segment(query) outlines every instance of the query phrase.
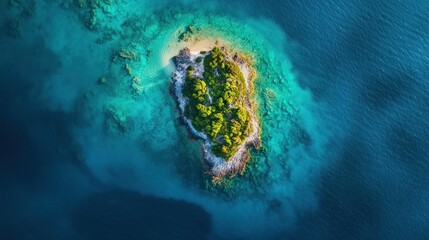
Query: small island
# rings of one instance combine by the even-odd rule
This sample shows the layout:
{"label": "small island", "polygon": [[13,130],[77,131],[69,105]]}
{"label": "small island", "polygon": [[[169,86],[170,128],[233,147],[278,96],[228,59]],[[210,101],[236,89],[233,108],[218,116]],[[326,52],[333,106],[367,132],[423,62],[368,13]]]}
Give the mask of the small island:
{"label": "small island", "polygon": [[255,73],[249,61],[235,53],[228,52],[226,47],[216,47],[209,51],[192,52],[187,48],[181,50],[178,56],[173,58],[176,69],[172,79],[172,91],[177,100],[184,122],[194,136],[204,140],[203,148],[205,161],[209,166],[211,174],[215,177],[232,176],[244,170],[246,162],[250,157],[249,148],[259,148],[261,144],[259,123],[255,109],[255,104],[253,100],[253,81],[255,77]]}

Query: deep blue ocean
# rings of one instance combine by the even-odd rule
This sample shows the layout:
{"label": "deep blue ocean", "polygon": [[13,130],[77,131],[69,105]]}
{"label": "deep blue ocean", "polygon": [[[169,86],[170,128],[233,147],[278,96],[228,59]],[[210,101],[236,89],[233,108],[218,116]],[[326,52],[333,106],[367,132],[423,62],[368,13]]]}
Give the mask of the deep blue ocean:
{"label": "deep blue ocean", "polygon": [[[2,0],[0,4],[0,239],[310,239],[429,239],[429,1],[310,0],[184,1],[162,0],[103,1],[41,0]],[[189,24],[199,25],[204,36],[221,36],[244,51],[253,52],[260,80],[256,83],[260,105],[266,155],[255,153],[255,162],[249,164],[247,173],[234,179],[230,190],[207,191],[202,174],[200,142],[188,139],[186,129],[179,123],[174,101],[169,92],[169,74],[163,61],[170,48],[169,37]],[[143,54],[139,61],[115,59],[115,50],[129,48]],[[278,95],[271,106],[263,93],[269,88]],[[91,8],[96,9],[96,22]]]}

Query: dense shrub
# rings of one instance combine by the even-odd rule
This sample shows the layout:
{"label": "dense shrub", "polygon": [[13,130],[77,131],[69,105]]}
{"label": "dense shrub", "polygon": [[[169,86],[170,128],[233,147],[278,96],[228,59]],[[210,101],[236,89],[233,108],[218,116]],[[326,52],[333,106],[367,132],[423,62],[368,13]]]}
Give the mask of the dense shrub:
{"label": "dense shrub", "polygon": [[239,67],[236,63],[225,60],[226,56],[220,49],[216,47],[209,54],[199,61],[204,61],[204,68],[203,79],[193,77],[194,66],[190,66],[187,70],[187,75],[184,93],[189,99],[185,115],[192,120],[194,126],[198,131],[202,131],[206,133],[214,144],[212,148],[213,153],[228,160],[243,142],[250,132],[250,117],[249,113],[244,107],[246,95],[245,79]]}

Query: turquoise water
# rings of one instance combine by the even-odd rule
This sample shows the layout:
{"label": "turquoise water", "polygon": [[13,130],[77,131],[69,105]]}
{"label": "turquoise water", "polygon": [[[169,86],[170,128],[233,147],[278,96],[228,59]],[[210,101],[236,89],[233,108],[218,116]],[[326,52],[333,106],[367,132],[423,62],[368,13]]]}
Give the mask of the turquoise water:
{"label": "turquoise water", "polygon": [[[317,175],[322,164],[319,159],[324,142],[323,118],[312,98],[311,92],[298,86],[292,64],[285,52],[293,44],[274,21],[261,17],[239,16],[221,8],[216,4],[207,5],[199,2],[157,4],[152,6],[141,1],[111,4],[104,13],[98,8],[97,27],[89,32],[81,20],[83,15],[74,5],[70,9],[58,10],[58,6],[38,6],[45,9],[47,18],[55,17],[47,27],[45,19],[38,19],[46,32],[46,44],[61,57],[62,66],[51,79],[45,79],[43,97],[56,109],[67,111],[77,111],[82,118],[83,124],[75,128],[73,137],[82,150],[82,160],[94,176],[102,182],[152,195],[182,199],[202,205],[213,217],[214,236],[258,236],[274,234],[286,224],[293,224],[296,204],[305,209],[315,204],[311,184],[313,178]],[[225,192],[219,187],[212,193],[206,190],[201,162],[200,141],[191,140],[184,126],[180,125],[178,120],[179,114],[169,90],[171,71],[171,59],[185,43],[177,45],[179,34],[191,25],[195,30],[194,39],[218,39],[237,50],[251,56],[257,73],[256,96],[259,104],[258,109],[262,124],[263,152],[255,154],[244,175],[229,181],[232,186]],[[116,53],[122,49],[133,51],[138,55],[138,59],[123,59]],[[110,33],[110,40],[97,44],[97,40]],[[97,84],[97,80],[103,76],[107,81],[103,84]],[[50,11],[62,11],[63,14],[49,14]],[[79,109],[73,109],[75,102],[80,102]],[[262,222],[271,222],[268,226]],[[126,63],[130,70],[126,70]]]}
{"label": "turquoise water", "polygon": [[[150,211],[152,205],[141,208],[137,203],[152,204],[158,200],[142,198],[139,194],[173,201],[159,200],[166,222],[165,231],[189,231],[175,228],[169,216],[180,217],[179,207],[193,213],[185,220],[190,226],[204,220],[202,235],[209,234],[210,239],[284,239],[286,235],[293,239],[370,239],[375,237],[391,239],[399,236],[395,229],[400,229],[403,239],[428,235],[426,217],[428,144],[427,137],[428,87],[425,78],[428,74],[428,5],[417,1],[410,5],[379,3],[372,5],[364,1],[337,2],[283,1],[254,2],[226,1],[175,1],[115,0],[78,6],[79,1],[25,1],[0,3],[2,26],[1,49],[5,49],[0,59],[2,76],[0,93],[4,98],[0,121],[6,162],[0,186],[5,188],[5,206],[14,206],[0,212],[11,218],[10,223],[0,222],[0,234],[30,229],[18,238],[77,239],[81,231],[97,235],[89,229],[110,229],[109,224],[122,226],[119,220],[130,221]],[[244,174],[213,186],[202,165],[201,141],[192,139],[184,126],[180,124],[176,103],[169,91],[173,57],[184,46],[204,46],[216,40],[251,57],[257,72],[255,91],[262,128],[263,149],[254,152]],[[106,225],[94,223],[93,216],[115,208],[126,209],[123,215],[114,215]],[[195,30],[189,42],[177,41],[189,25]],[[133,224],[143,226],[142,235],[152,226],[145,221]],[[121,235],[118,239],[134,239],[130,233]],[[110,199],[98,209],[96,201]],[[45,231],[41,225],[54,226],[55,230]],[[120,51],[133,53],[127,57],[120,57]],[[176,199],[197,205],[184,205]],[[31,220],[40,220],[39,226]]]}

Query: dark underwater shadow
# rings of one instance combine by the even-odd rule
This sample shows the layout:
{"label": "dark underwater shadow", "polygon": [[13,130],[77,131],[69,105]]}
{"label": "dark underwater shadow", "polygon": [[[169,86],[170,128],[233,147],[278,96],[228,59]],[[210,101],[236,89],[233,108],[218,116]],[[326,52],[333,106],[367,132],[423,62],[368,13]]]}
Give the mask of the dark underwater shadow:
{"label": "dark underwater shadow", "polygon": [[414,78],[407,73],[398,73],[400,74],[386,75],[382,75],[370,76],[367,81],[367,83],[362,93],[362,97],[367,104],[372,107],[376,109],[384,108],[388,106],[392,102],[400,98],[405,94],[413,89],[416,84]]}
{"label": "dark underwater shadow", "polygon": [[429,170],[429,162],[427,161],[429,154],[428,148],[429,144],[429,141],[416,133],[412,131],[412,126],[410,126],[406,123],[402,123],[393,127],[390,132],[389,137],[387,140],[389,148],[391,152],[390,160],[406,171],[408,172],[413,187],[424,190],[427,186],[429,182],[429,175],[427,174]]}
{"label": "dark underwater shadow", "polygon": [[82,200],[78,206],[72,213],[72,224],[75,229],[82,239],[192,239],[206,239],[211,227],[211,218],[209,214],[198,205],[176,200],[159,198],[148,196],[143,196],[135,192],[124,191],[120,190],[114,190],[101,193],[94,194]]}
{"label": "dark underwater shadow", "polygon": [[356,137],[349,139],[343,143],[344,147],[340,155],[335,167],[331,168],[320,180],[318,192],[319,200],[319,207],[313,212],[307,212],[299,213],[299,227],[290,232],[286,232],[280,235],[277,239],[363,239],[383,239],[378,230],[382,224],[381,207],[381,202],[378,195],[371,186],[360,180],[365,177],[365,168],[373,161],[368,154],[368,150],[356,133]]}

